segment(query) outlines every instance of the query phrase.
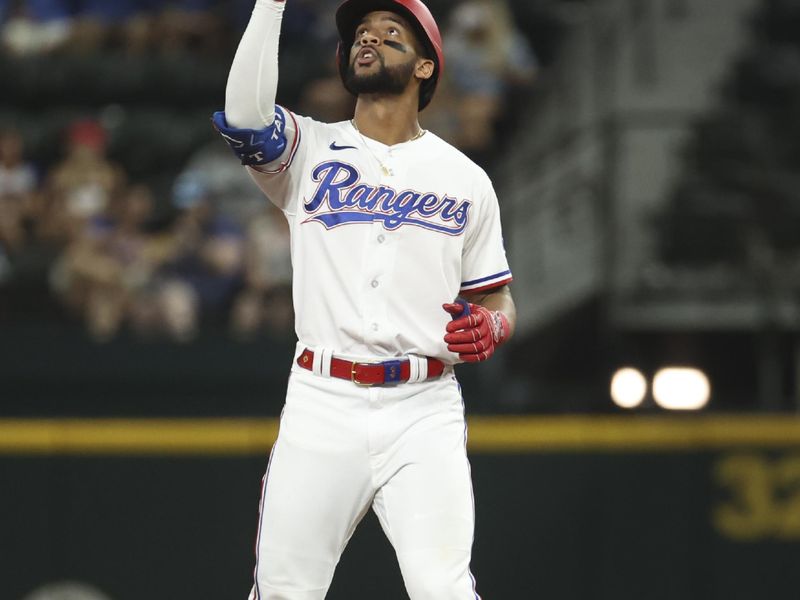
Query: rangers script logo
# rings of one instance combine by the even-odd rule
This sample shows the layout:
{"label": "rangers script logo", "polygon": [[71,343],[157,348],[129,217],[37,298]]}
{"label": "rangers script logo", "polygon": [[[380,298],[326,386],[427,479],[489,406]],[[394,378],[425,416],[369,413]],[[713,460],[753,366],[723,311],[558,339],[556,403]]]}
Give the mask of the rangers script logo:
{"label": "rangers script logo", "polygon": [[318,185],[310,200],[304,202],[305,213],[313,215],[303,223],[315,221],[330,229],[344,225],[382,221],[386,230],[395,230],[406,224],[453,236],[460,235],[466,229],[471,201],[410,190],[399,192],[388,186],[374,186],[362,183],[360,173],[354,166],[338,161],[328,161],[320,164],[312,171],[312,178]]}

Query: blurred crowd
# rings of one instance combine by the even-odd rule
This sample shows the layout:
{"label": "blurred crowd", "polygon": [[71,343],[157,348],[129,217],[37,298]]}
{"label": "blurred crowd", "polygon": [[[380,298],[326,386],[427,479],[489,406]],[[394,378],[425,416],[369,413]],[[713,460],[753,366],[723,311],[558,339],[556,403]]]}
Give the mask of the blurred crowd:
{"label": "blurred crowd", "polygon": [[219,48],[221,33],[228,25],[238,26],[246,15],[246,2],[235,0],[223,3],[212,0],[0,0],[0,18],[3,22],[0,38],[7,51],[19,55],[54,52],[89,53],[115,46],[133,54],[154,51],[169,52],[182,49],[208,49]]}
{"label": "blurred crowd", "polygon": [[[126,331],[138,337],[190,341],[206,324],[226,328],[232,335],[245,339],[264,334],[290,335],[292,323],[290,248],[286,220],[258,191],[221,141],[194,149],[167,186],[155,186],[145,177],[132,178],[125,162],[115,161],[109,153],[111,132],[95,107],[87,107],[82,117],[70,120],[62,129],[58,157],[44,162],[28,151],[25,129],[0,119],[0,320],[19,314],[19,302],[11,307],[1,297],[36,277],[62,315],[84,324],[94,340],[107,341]],[[154,57],[178,53],[201,57],[231,53],[252,7],[252,0],[117,0],[0,0],[0,58],[8,61],[32,56],[99,55],[110,52]],[[489,164],[501,145],[498,133],[513,111],[516,94],[530,88],[536,78],[537,62],[528,40],[516,29],[511,8],[502,0],[463,0],[449,5],[441,24],[449,63],[434,102],[422,115],[423,124],[483,164]],[[318,66],[292,97],[291,109],[327,122],[351,118],[354,101],[341,86],[333,57],[337,37],[333,17],[340,0],[293,0],[287,7],[282,38],[282,68],[290,72],[296,60],[317,56]]]}
{"label": "blurred crowd", "polygon": [[219,161],[220,165],[232,164],[228,172],[202,171],[202,154],[178,176],[171,190],[169,204],[158,211],[156,199],[147,184],[129,181],[123,168],[106,157],[107,135],[98,121],[84,120],[73,123],[66,134],[64,158],[38,179],[35,168],[23,159],[21,134],[9,129],[0,134],[0,281],[13,279],[15,266],[25,270],[31,256],[44,256],[48,287],[68,315],[83,321],[94,338],[101,341],[111,339],[125,327],[143,337],[167,337],[181,341],[192,340],[203,323],[222,324],[237,336],[249,337],[265,328],[284,334],[291,325],[290,270],[288,231],[284,218],[265,201],[247,215],[242,209],[248,204],[233,203],[218,191],[230,176],[241,178],[242,172],[236,161]]}

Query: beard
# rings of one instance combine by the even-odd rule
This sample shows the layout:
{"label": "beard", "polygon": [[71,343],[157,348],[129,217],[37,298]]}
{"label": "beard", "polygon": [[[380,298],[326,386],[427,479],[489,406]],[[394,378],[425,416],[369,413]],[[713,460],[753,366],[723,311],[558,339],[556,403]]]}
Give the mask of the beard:
{"label": "beard", "polygon": [[400,95],[405,91],[413,75],[415,64],[413,60],[402,64],[386,67],[382,56],[378,56],[379,68],[377,72],[366,75],[358,75],[355,71],[355,60],[352,61],[348,70],[345,85],[348,90],[355,95],[368,94]]}

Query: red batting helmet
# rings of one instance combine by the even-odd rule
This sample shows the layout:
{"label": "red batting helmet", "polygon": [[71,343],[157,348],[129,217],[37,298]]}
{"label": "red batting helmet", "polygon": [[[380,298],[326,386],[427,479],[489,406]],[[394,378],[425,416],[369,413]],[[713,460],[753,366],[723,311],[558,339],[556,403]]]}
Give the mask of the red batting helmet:
{"label": "red batting helmet", "polygon": [[355,39],[355,32],[362,18],[370,12],[384,10],[399,14],[408,20],[415,30],[418,38],[429,56],[435,63],[435,69],[431,78],[423,82],[420,89],[419,110],[423,110],[430,102],[434,94],[438,80],[444,68],[444,61],[442,37],[434,18],[426,5],[420,0],[346,0],[339,7],[336,14],[336,22],[340,38],[340,42],[337,51],[337,58],[340,75],[346,87],[346,82],[350,51]]}

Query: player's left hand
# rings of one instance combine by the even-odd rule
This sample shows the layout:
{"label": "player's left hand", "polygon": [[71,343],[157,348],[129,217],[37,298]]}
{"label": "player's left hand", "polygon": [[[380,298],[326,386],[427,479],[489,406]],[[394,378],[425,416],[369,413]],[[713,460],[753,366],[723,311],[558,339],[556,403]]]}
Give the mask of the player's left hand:
{"label": "player's left hand", "polygon": [[445,327],[448,333],[444,336],[444,340],[448,345],[448,350],[458,354],[460,359],[465,362],[480,362],[488,359],[494,354],[496,347],[503,343],[508,337],[509,325],[507,317],[501,311],[491,311],[484,306],[463,302],[443,304],[443,309],[453,316],[453,320]]}

